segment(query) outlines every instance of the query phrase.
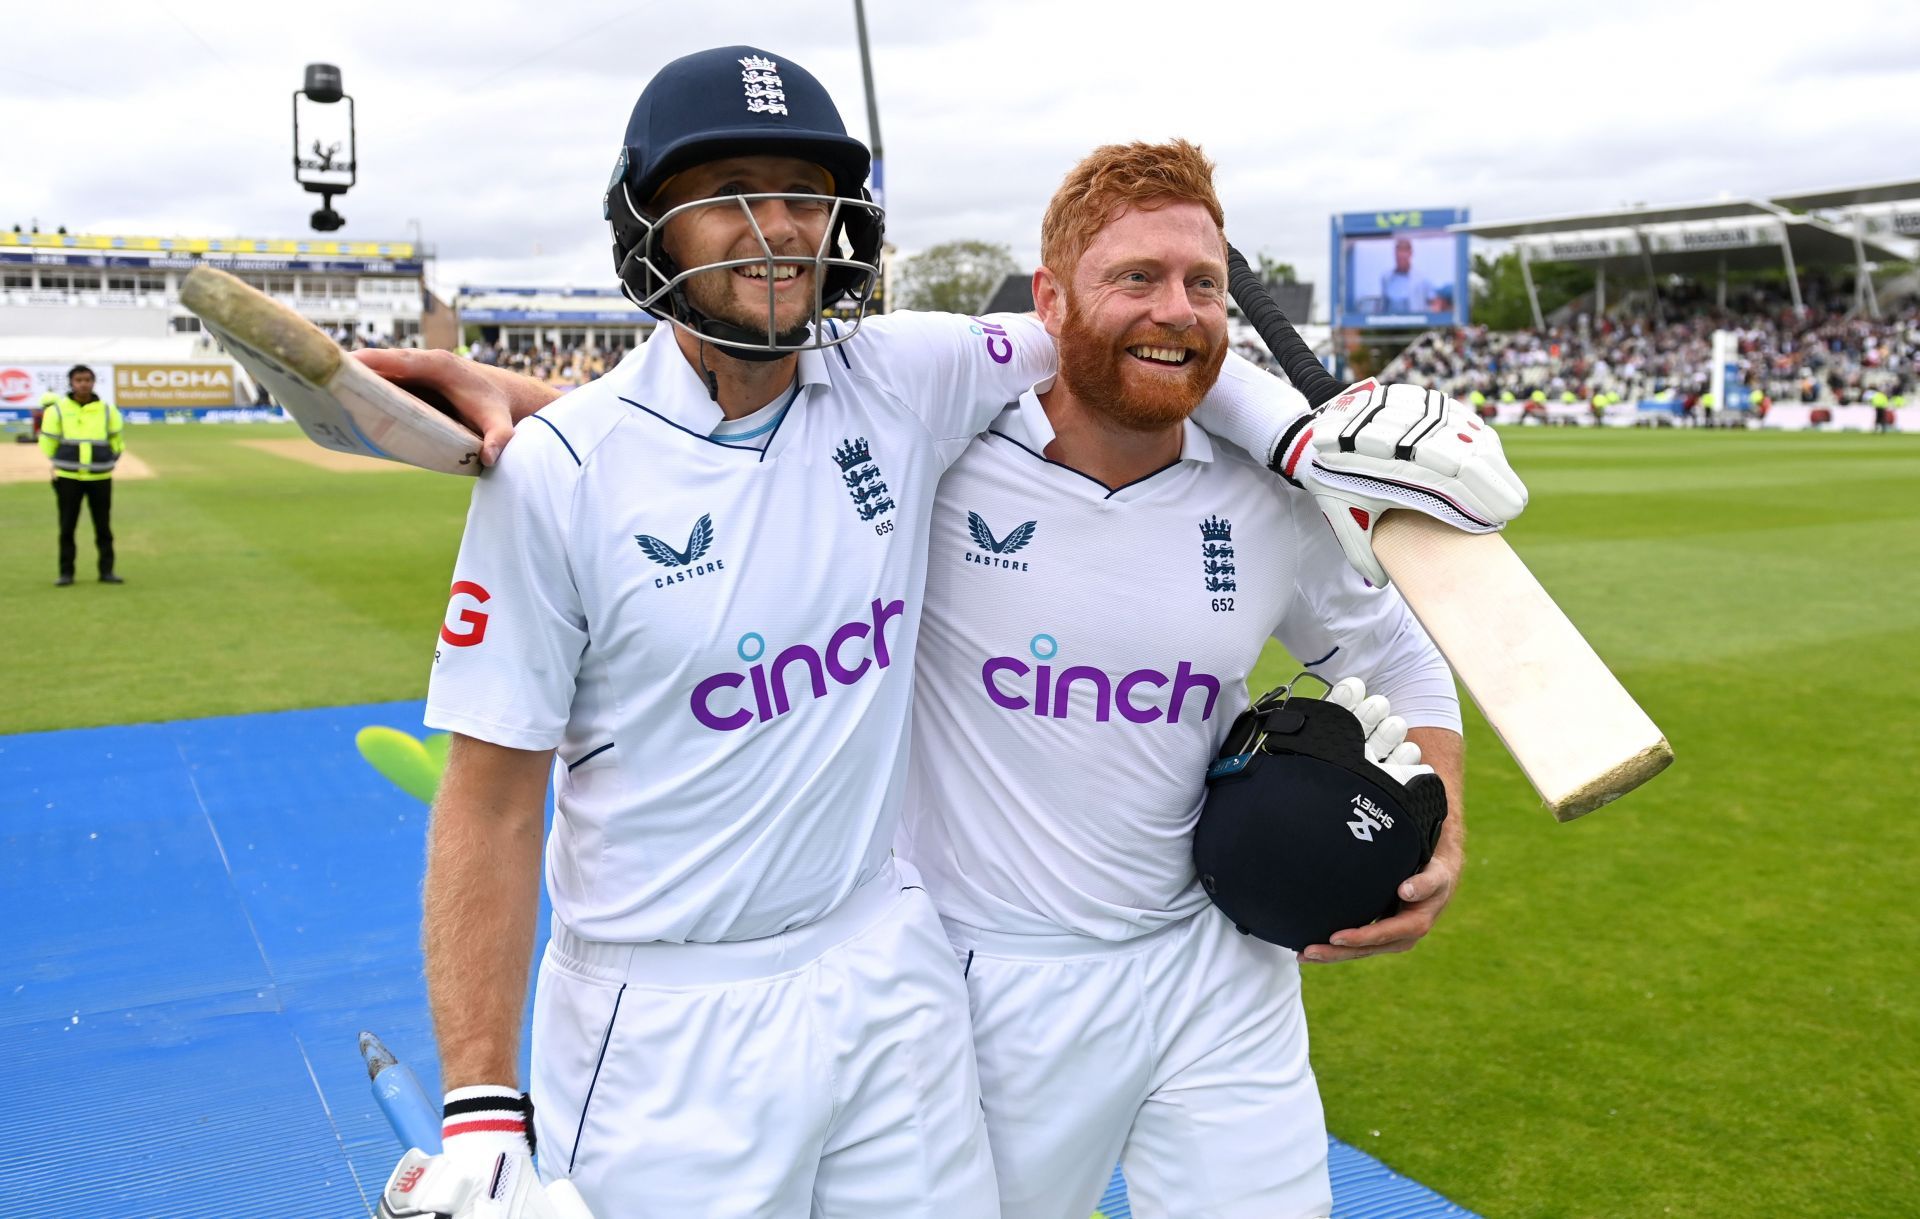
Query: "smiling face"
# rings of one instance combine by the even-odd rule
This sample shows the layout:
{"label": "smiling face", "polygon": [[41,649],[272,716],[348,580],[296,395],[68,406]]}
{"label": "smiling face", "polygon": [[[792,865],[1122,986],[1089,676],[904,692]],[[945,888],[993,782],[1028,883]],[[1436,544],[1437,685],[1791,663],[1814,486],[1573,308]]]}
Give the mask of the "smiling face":
{"label": "smiling face", "polygon": [[[649,209],[656,216],[689,202],[718,198],[720,202],[694,207],[665,221],[660,242],[680,269],[740,259],[761,259],[759,263],[700,272],[685,282],[691,304],[708,316],[758,332],[767,331],[770,294],[776,335],[802,328],[812,317],[816,272],[813,261],[826,238],[834,183],[824,168],[790,157],[742,156],[697,165],[670,178],[657,193]],[[817,199],[758,200],[750,205],[729,201],[732,196],[755,194],[804,194]],[[769,249],[775,258],[770,282],[766,260]]]}
{"label": "smiling face", "polygon": [[1180,201],[1153,207],[1129,207],[1097,232],[1064,281],[1049,267],[1038,272],[1036,297],[1043,319],[1059,345],[1060,377],[1076,398],[1117,425],[1137,431],[1156,431],[1184,421],[1214,384],[1227,351],[1225,242],[1211,214],[1199,203]]}

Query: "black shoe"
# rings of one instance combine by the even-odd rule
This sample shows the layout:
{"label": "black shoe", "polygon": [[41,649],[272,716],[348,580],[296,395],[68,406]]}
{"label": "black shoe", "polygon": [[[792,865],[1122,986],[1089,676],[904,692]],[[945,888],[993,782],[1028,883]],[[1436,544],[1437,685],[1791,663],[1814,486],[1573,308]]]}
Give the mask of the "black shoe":
{"label": "black shoe", "polygon": [[61,574],[56,581],[56,585],[61,587],[70,586],[74,583],[74,577],[70,574]]}
{"label": "black shoe", "polygon": [[124,584],[124,579],[111,572],[102,574],[99,578],[100,582],[108,584]]}

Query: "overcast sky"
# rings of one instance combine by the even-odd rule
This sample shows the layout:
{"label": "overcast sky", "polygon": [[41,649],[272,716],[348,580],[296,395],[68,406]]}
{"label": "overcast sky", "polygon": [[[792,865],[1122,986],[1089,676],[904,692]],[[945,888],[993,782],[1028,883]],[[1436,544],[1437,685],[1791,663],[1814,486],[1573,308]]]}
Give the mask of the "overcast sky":
{"label": "overcast sky", "polygon": [[[1235,244],[1293,262],[1325,288],[1329,213],[1465,205],[1481,220],[1920,177],[1920,3],[1908,0],[1717,4],[1662,0],[1563,5],[1486,0],[1301,5],[1290,0],[941,0],[867,0],[887,172],[889,237],[905,252],[957,237],[1003,242],[1031,266],[1043,204],[1071,162],[1099,142],[1188,136],[1213,155]],[[436,283],[612,284],[601,197],[634,97],[659,65],[701,47],[746,42],[806,65],[832,90],[854,135],[867,134],[851,0],[790,4],[485,0],[424,6],[347,0],[318,5],[188,0],[104,3],[9,5],[0,89],[5,148],[0,225],[165,235],[300,236],[316,200],[291,181],[289,99],[310,60],[337,63],[358,106],[360,185],[336,204],[353,239],[407,239],[417,225],[439,254]]]}

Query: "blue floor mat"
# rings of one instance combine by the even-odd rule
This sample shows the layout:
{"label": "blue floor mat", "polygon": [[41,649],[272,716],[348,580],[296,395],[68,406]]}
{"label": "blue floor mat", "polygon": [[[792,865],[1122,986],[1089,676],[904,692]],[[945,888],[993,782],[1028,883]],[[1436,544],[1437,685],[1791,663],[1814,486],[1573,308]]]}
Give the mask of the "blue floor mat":
{"label": "blue floor mat", "polygon": [[[0,737],[0,1061],[6,1062],[12,1133],[0,1155],[0,1217],[192,1218],[228,1214],[274,1219],[366,1217],[400,1150],[372,1098],[355,1043],[361,1029],[374,1030],[439,1095],[418,945],[426,807],[384,780],[355,750],[354,733],[373,723],[421,734],[419,702],[398,703]],[[1331,1142],[1335,1214],[1346,1219],[1423,1219],[1469,1213],[1338,1141]],[[1101,1207],[1109,1219],[1131,1219],[1118,1174]]]}

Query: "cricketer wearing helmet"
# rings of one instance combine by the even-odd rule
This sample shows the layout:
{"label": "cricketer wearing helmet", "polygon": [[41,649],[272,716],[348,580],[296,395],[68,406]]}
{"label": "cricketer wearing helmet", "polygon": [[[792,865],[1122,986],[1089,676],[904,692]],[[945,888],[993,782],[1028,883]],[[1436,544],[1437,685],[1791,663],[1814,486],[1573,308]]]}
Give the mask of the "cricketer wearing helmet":
{"label": "cricketer wearing helmet", "polygon": [[[488,469],[476,488],[430,688],[427,722],[456,734],[429,835],[424,934],[429,992],[448,1092],[445,1152],[408,1180],[406,1206],[476,1214],[542,1205],[541,1191],[520,1191],[536,1131],[543,1178],[570,1178],[595,1211],[747,1216],[992,1214],[995,1191],[968,1036],[965,986],[913,867],[892,859],[937,478],[1009,399],[1053,369],[1053,340],[1033,317],[906,314],[861,320],[876,274],[881,218],[861,187],[869,162],[818,82],[797,65],[751,47],[728,47],[675,60],[641,94],[606,198],[622,284],[664,324],[613,371],[521,423],[510,451],[495,423],[553,397],[544,386],[422,353],[367,359],[376,370],[443,393],[486,431]],[[1282,382],[1230,360],[1197,416],[1254,452],[1272,453],[1303,405]],[[535,994],[530,1102],[516,1090],[515,1043],[537,902],[542,793],[551,774],[557,799],[545,870],[555,915]],[[855,306],[844,322],[821,312],[843,298]]]}
{"label": "cricketer wearing helmet", "polygon": [[1004,1215],[1024,1219],[1085,1219],[1121,1160],[1135,1214],[1147,1219],[1289,1219],[1330,1213],[1326,1134],[1308,1051],[1295,953],[1242,934],[1209,903],[1192,861],[1207,769],[1248,698],[1246,682],[1271,636],[1317,673],[1347,674],[1333,700],[1358,712],[1370,756],[1405,782],[1426,750],[1455,797],[1449,836],[1428,868],[1387,878],[1387,894],[1404,879],[1402,911],[1305,949],[1312,960],[1407,948],[1424,933],[1449,897],[1459,865],[1459,713],[1450,672],[1395,590],[1370,587],[1348,564],[1312,497],[1287,487],[1258,460],[1190,422],[1227,349],[1225,235],[1210,164],[1192,144],[1103,146],[1068,173],[1046,213],[1034,299],[1059,348],[1059,372],[1021,394],[945,475],[936,500],[914,706],[915,734],[899,853],[923,875],[967,977],[983,1099]]}

